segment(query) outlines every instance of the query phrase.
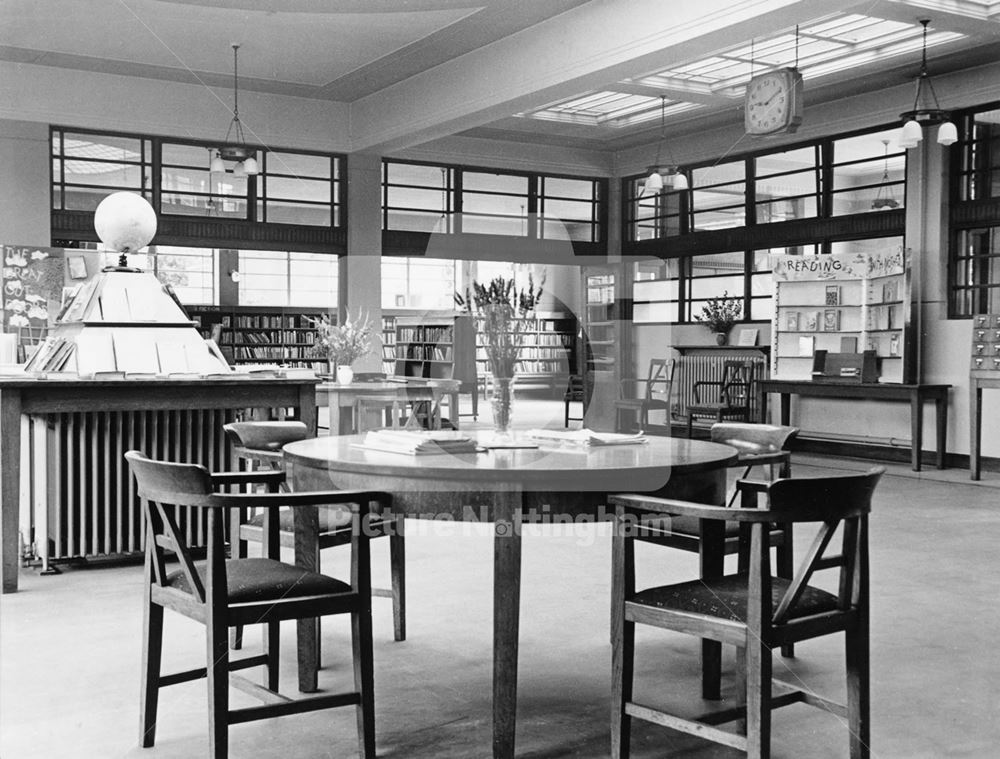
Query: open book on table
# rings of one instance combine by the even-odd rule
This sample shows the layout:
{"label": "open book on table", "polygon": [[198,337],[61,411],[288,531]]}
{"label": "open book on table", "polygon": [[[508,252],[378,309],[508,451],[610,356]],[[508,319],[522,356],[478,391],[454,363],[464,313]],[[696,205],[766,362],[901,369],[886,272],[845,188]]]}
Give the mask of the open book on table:
{"label": "open book on table", "polygon": [[585,446],[599,446],[641,444],[646,442],[646,436],[641,432],[631,434],[600,432],[585,429],[567,431],[561,430],[533,429],[528,431],[528,436],[537,440]]}
{"label": "open book on table", "polygon": [[368,449],[415,455],[449,453],[456,454],[473,453],[479,450],[474,440],[455,430],[412,431],[406,430],[385,429],[369,431],[360,446]]}

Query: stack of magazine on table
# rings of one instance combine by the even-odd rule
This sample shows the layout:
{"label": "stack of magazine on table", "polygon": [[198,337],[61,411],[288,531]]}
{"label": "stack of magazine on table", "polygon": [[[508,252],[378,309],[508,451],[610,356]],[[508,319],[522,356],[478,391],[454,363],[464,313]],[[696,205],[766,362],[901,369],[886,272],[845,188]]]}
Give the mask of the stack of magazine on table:
{"label": "stack of magazine on table", "polygon": [[456,454],[474,453],[479,451],[475,441],[455,430],[438,430],[418,431],[386,429],[369,431],[360,447],[368,449],[416,455],[445,453]]}
{"label": "stack of magazine on table", "polygon": [[585,428],[580,430],[566,431],[561,430],[533,429],[528,431],[528,436],[539,441],[577,446],[603,446],[637,444],[646,443],[646,438],[642,431],[632,434],[597,432]]}

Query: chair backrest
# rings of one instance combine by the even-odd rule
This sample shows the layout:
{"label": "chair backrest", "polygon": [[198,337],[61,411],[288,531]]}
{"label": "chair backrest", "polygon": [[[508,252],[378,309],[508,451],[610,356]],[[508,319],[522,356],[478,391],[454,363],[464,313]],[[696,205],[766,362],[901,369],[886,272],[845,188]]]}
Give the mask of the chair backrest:
{"label": "chair backrest", "polygon": [[670,401],[676,366],[676,361],[672,359],[650,359],[645,394],[645,400],[655,400]]}
{"label": "chair backrest", "polygon": [[[205,496],[214,493],[211,475],[205,467],[195,464],[184,464],[151,460],[139,451],[131,450],[124,454],[137,483],[138,493],[142,500],[146,524],[146,553],[150,568],[150,582],[164,587],[167,583],[166,551],[176,556],[185,580],[185,590],[201,603],[206,603],[205,583],[192,559],[183,531],[178,527],[175,511],[178,507],[197,505]],[[209,554],[222,556],[221,545],[222,526],[219,509],[211,509],[209,515]],[[217,550],[212,552],[212,546],[217,543]]]}
{"label": "chair backrest", "polygon": [[788,426],[738,422],[721,422],[712,425],[710,432],[710,438],[712,442],[728,445],[735,448],[742,453],[751,454],[774,453],[786,448],[799,432],[799,428]]}
{"label": "chair backrest", "polygon": [[[791,584],[773,611],[772,624],[784,624],[791,618],[814,573],[821,569],[839,569],[838,610],[845,611],[856,606],[867,593],[867,519],[875,489],[884,471],[884,467],[874,467],[866,473],[813,478],[792,478],[777,480],[766,486],[769,514],[778,522],[821,522],[818,532]],[[764,576],[756,581],[762,582],[765,598],[770,587],[768,525],[757,522],[754,526],[753,544],[750,549],[751,587],[755,581],[755,570]],[[841,523],[843,527],[842,545],[839,555],[826,555],[826,550]],[[744,506],[756,506],[756,488],[746,487],[744,491]]]}
{"label": "chair backrest", "polygon": [[720,390],[720,401],[727,405],[736,407],[749,405],[752,398],[752,386],[754,378],[754,365],[750,362],[730,359],[723,362],[723,372]]}

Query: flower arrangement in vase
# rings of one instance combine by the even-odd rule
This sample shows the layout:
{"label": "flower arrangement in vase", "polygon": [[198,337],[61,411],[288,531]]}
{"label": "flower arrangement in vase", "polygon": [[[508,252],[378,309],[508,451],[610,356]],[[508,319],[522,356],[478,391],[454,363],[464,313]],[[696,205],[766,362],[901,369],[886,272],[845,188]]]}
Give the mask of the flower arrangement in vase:
{"label": "flower arrangement in vase", "polygon": [[537,286],[529,273],[527,288],[517,289],[514,279],[496,277],[487,286],[474,281],[471,292],[466,290],[465,296],[455,293],[456,304],[467,311],[474,311],[478,318],[478,327],[484,338],[484,347],[492,379],[492,392],[490,397],[496,431],[502,435],[509,433],[513,398],[513,386],[526,326],[525,319],[533,315],[543,291],[544,281]]}
{"label": "flower arrangement in vase", "polygon": [[723,291],[722,297],[710,298],[702,307],[701,314],[694,316],[696,320],[706,325],[716,336],[716,340],[719,345],[724,345],[730,330],[739,319],[742,313],[742,304],[739,298],[728,296],[728,291]]}
{"label": "flower arrangement in vase", "polygon": [[350,384],[353,379],[353,370],[351,366],[357,360],[373,352],[374,338],[372,326],[369,316],[359,311],[356,319],[352,319],[348,311],[343,325],[333,322],[329,316],[324,314],[316,318],[306,317],[315,328],[315,340],[309,351],[310,355],[325,359],[336,369],[337,382],[341,384]]}

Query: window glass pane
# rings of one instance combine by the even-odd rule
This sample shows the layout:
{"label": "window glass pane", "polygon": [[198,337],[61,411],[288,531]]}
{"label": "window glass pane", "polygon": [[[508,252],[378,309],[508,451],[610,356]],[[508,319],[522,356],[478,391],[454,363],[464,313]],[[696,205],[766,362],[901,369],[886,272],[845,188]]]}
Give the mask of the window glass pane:
{"label": "window glass pane", "polygon": [[511,236],[527,236],[527,220],[495,217],[482,217],[465,214],[462,221],[462,231],[468,233],[491,234]]}
{"label": "window glass pane", "polygon": [[389,184],[404,184],[443,188],[447,187],[449,170],[445,167],[389,162],[384,164]]}
{"label": "window glass pane", "polygon": [[302,178],[311,177],[326,180],[330,180],[330,157],[277,151],[265,151],[264,156],[265,171],[269,175],[279,174]]}
{"label": "window glass pane", "polygon": [[760,156],[755,159],[755,167],[757,179],[764,177],[782,173],[797,172],[814,169],[817,165],[818,159],[818,151],[815,146],[802,148]]}
{"label": "window glass pane", "polygon": [[110,135],[96,135],[65,132],[62,142],[65,157],[71,157],[126,162],[142,162],[142,140],[138,138]]}
{"label": "window glass pane", "polygon": [[745,182],[746,176],[745,162],[741,160],[727,163],[722,163],[705,167],[694,168],[691,173],[691,183],[693,187],[700,187],[719,184]]}
{"label": "window glass pane", "polygon": [[569,220],[586,221],[591,222],[595,208],[594,204],[587,202],[579,202],[564,200],[557,200],[545,199],[544,204],[544,218],[557,218]]}
{"label": "window glass pane", "polygon": [[447,208],[447,194],[437,189],[417,189],[405,187],[397,187],[389,186],[387,189],[388,203],[389,208],[400,208],[431,209],[444,212]]}
{"label": "window glass pane", "polygon": [[338,300],[338,257],[334,255],[297,252],[290,252],[289,257],[289,275],[290,289],[289,298],[291,304],[313,307],[336,307]]}
{"label": "window glass pane", "polygon": [[834,141],[833,194],[832,215],[839,215],[891,209],[903,207],[905,199],[905,184],[906,154],[895,142],[896,135],[894,131],[884,131]]}
{"label": "window glass pane", "polygon": [[138,188],[142,187],[143,170],[141,166],[74,160],[67,160],[63,162],[65,173],[65,180],[68,185],[75,184],[98,185],[107,187]]}
{"label": "window glass pane", "polygon": [[172,168],[164,167],[162,171],[161,183],[163,192],[171,192],[175,191],[183,193],[210,193],[212,188],[211,175],[207,170]]}
{"label": "window glass pane", "polygon": [[463,190],[471,191],[502,192],[526,196],[528,191],[528,177],[504,174],[490,174],[465,171],[462,176],[463,180]]}
{"label": "window glass pane", "polygon": [[785,221],[795,219],[815,217],[818,213],[817,196],[813,195],[795,197],[777,197],[766,202],[758,203],[756,209],[757,222],[761,224]]}
{"label": "window glass pane", "polygon": [[410,257],[383,257],[382,262],[382,308],[454,309],[454,295],[456,288],[456,279],[459,263],[452,260]]}
{"label": "window glass pane", "polygon": [[544,194],[548,197],[574,198],[584,200],[594,200],[594,182],[590,180],[580,180],[560,178],[544,177]]}
{"label": "window glass pane", "polygon": [[328,180],[315,180],[300,178],[290,178],[266,176],[264,180],[265,193],[269,202],[276,199],[320,202],[329,204],[330,198],[330,184]]}
{"label": "window glass pane", "polygon": [[[217,276],[218,251],[211,248],[193,248],[161,245],[150,247],[150,257],[155,273],[160,281],[169,284],[174,290],[181,302],[187,305],[210,305],[218,303]],[[131,265],[138,265],[133,256],[129,258]]]}
{"label": "window glass pane", "polygon": [[465,192],[463,196],[463,211],[467,213],[491,213],[515,216],[526,216],[527,206],[527,197],[482,194]]}
{"label": "window glass pane", "polygon": [[288,305],[288,268],[287,253],[272,251],[239,251],[238,260],[241,277],[238,285],[240,305],[274,305],[281,306]]}
{"label": "window glass pane", "polygon": [[556,221],[544,221],[541,230],[541,238],[552,240],[568,240],[584,242],[594,242],[596,229],[595,225],[585,222],[576,222],[568,220],[558,220]]}
{"label": "window glass pane", "polygon": [[202,168],[207,172],[212,156],[212,150],[205,147],[164,142],[161,145],[161,161],[163,165],[194,167]]}
{"label": "window glass pane", "polygon": [[741,251],[728,253],[693,256],[690,260],[691,276],[689,286],[689,299],[687,305],[687,319],[693,321],[695,315],[699,315],[707,299],[728,296],[742,298],[744,290],[744,264],[745,254]]}
{"label": "window glass pane", "polygon": [[447,218],[441,212],[407,211],[388,211],[386,229],[411,231],[445,233],[451,231]]}
{"label": "window glass pane", "polygon": [[297,224],[313,226],[331,226],[330,205],[307,204],[270,200],[267,205],[266,216],[262,204],[258,204],[258,218],[263,219],[269,223],[278,223]]}

